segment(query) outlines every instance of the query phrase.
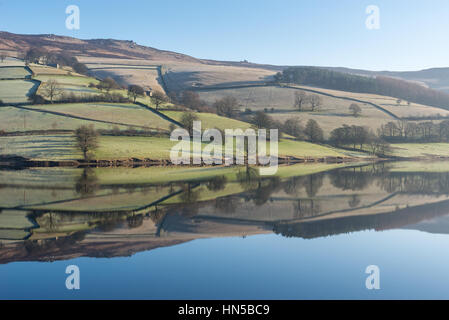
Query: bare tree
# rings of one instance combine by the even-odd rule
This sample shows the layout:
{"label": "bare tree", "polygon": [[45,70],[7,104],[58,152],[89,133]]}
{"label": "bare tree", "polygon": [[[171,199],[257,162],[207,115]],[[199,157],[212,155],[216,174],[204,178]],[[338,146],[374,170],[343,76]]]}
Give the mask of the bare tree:
{"label": "bare tree", "polygon": [[137,97],[142,96],[144,95],[144,91],[142,87],[137,85],[130,85],[128,88],[128,96],[129,98],[133,98],[134,104],[136,101]]}
{"label": "bare tree", "polygon": [[77,148],[82,152],[85,160],[89,160],[89,153],[95,150],[98,146],[98,134],[92,125],[88,126],[83,125],[75,131],[75,135],[77,144]]}
{"label": "bare tree", "polygon": [[309,97],[308,97],[304,91],[297,91],[295,92],[294,101],[294,107],[298,109],[300,111],[302,111],[303,105],[308,102]]}
{"label": "bare tree", "polygon": [[273,119],[264,112],[260,111],[257,111],[252,118],[251,121],[256,128],[259,129],[270,129],[273,123]]}
{"label": "bare tree", "polygon": [[190,135],[193,135],[193,122],[197,120],[199,120],[198,119],[197,115],[191,112],[184,112],[180,120],[181,125],[188,131]]}
{"label": "bare tree", "polygon": [[353,103],[349,106],[349,110],[353,115],[354,117],[358,117],[362,111],[362,110],[358,104]]}
{"label": "bare tree", "polygon": [[46,81],[42,87],[42,91],[45,97],[49,98],[51,103],[53,103],[53,100],[62,93],[62,89],[60,85],[57,81],[53,80],[49,80],[47,83]]}
{"label": "bare tree", "polygon": [[304,132],[310,142],[318,142],[323,141],[323,131],[319,125],[315,120],[311,119],[309,119],[306,125]]}
{"label": "bare tree", "polygon": [[238,107],[239,107],[238,101],[235,97],[231,96],[226,96],[219,100],[216,100],[213,106],[217,111],[217,114],[231,118],[235,117],[239,111]]}
{"label": "bare tree", "polygon": [[312,95],[309,101],[311,106],[311,110],[313,111],[320,106],[321,106],[322,102],[322,100],[320,96],[316,95]]}
{"label": "bare tree", "polygon": [[156,107],[156,110],[158,110],[160,105],[169,101],[169,99],[163,92],[159,91],[154,91],[151,97]]}
{"label": "bare tree", "polygon": [[103,90],[104,90],[109,93],[110,90],[115,89],[119,89],[120,87],[114,79],[110,77],[108,77],[100,81],[100,82],[97,86],[98,89]]}

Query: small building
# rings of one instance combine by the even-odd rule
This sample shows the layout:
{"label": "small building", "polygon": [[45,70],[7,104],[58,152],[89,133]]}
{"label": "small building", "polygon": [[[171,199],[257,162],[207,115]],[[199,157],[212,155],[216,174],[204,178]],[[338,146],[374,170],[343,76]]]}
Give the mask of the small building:
{"label": "small building", "polygon": [[52,63],[48,64],[48,66],[53,67],[59,69],[60,67],[61,66],[57,63]]}
{"label": "small building", "polygon": [[147,86],[143,88],[146,96],[151,97],[153,95],[153,91],[151,87]]}

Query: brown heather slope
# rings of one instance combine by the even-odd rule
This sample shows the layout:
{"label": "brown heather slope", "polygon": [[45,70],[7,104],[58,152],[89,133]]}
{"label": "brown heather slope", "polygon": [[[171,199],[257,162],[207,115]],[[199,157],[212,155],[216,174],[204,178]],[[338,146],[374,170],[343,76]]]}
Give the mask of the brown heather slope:
{"label": "brown heather slope", "polygon": [[101,39],[83,40],[75,38],[50,34],[38,35],[23,35],[0,31],[0,50],[23,52],[32,47],[37,47],[54,52],[66,51],[74,55],[116,58],[138,59],[157,60],[197,63],[201,63],[201,60],[186,55],[139,45],[132,41],[117,40],[109,39]]}
{"label": "brown heather slope", "polygon": [[0,51],[17,52],[23,52],[32,47],[37,47],[55,52],[66,51],[76,56],[112,58],[145,60],[161,62],[160,61],[181,63],[214,65],[251,68],[260,68],[273,71],[281,71],[284,67],[280,66],[256,64],[245,61],[240,62],[228,61],[220,61],[204,59],[199,59],[183,54],[165,50],[161,50],[137,44],[133,41],[129,40],[99,39],[84,40],[65,36],[59,36],[52,34],[30,35],[9,33],[9,32],[0,31]]}

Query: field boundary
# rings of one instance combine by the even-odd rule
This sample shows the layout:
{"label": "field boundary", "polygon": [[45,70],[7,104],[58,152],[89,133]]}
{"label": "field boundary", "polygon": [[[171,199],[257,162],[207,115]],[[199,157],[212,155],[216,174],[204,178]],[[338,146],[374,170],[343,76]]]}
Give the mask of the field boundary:
{"label": "field boundary", "polygon": [[165,120],[170,122],[180,127],[183,127],[183,125],[179,122],[171,118],[157,110],[143,103],[137,101],[133,104],[143,107],[157,115]]}

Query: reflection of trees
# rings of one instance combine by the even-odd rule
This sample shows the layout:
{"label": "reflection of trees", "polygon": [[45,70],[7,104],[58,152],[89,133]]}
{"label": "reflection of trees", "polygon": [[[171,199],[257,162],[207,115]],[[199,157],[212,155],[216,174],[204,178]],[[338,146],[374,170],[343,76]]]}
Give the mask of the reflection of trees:
{"label": "reflection of trees", "polygon": [[306,194],[307,192],[308,197],[314,197],[322,186],[323,184],[323,174],[316,174],[307,176],[304,182],[305,184]]}
{"label": "reflection of trees", "polygon": [[317,214],[320,213],[320,206],[314,200],[310,199],[303,199],[299,200],[293,204],[294,214],[294,218],[303,218],[312,217]]}
{"label": "reflection of trees", "polygon": [[340,170],[332,172],[330,175],[331,182],[334,187],[344,190],[348,190],[355,191],[362,190],[367,187],[370,180],[371,173],[367,172],[360,171],[356,171],[356,167],[351,170]]}
{"label": "reflection of trees", "polygon": [[57,239],[39,240],[28,240],[24,241],[24,247],[29,255],[40,254],[53,250],[57,249],[59,250],[72,248],[75,243],[82,241],[85,237],[85,232],[77,232],[65,237],[58,237]]}
{"label": "reflection of trees", "polygon": [[391,193],[394,192],[400,192],[413,194],[417,193],[426,194],[433,194],[440,195],[442,194],[449,195],[449,173],[395,173],[387,176],[382,176],[379,181],[379,186],[384,190]]}
{"label": "reflection of trees", "polygon": [[274,176],[269,178],[265,179],[259,184],[258,188],[254,190],[253,200],[255,204],[259,206],[262,205],[268,201],[272,193],[276,192],[280,187],[281,185],[279,177]]}
{"label": "reflection of trees", "polygon": [[247,191],[252,190],[258,187],[260,183],[260,177],[258,169],[247,166],[246,166],[244,170],[240,170],[237,174],[237,179],[244,190]]}
{"label": "reflection of trees", "polygon": [[183,204],[189,204],[194,203],[198,200],[199,196],[199,191],[194,189],[197,186],[190,182],[188,182],[182,185],[182,192],[180,196],[180,199]]}
{"label": "reflection of trees", "polygon": [[361,201],[358,195],[354,194],[348,202],[349,207],[352,208],[357,207],[360,203]]}
{"label": "reflection of trees", "polygon": [[94,195],[96,191],[98,188],[98,180],[92,168],[87,167],[83,169],[83,172],[76,182],[75,188],[76,192],[82,196],[82,197],[86,197],[92,195]]}
{"label": "reflection of trees", "polygon": [[143,224],[144,216],[142,215],[133,215],[127,218],[128,227],[130,228],[130,229],[139,227]]}
{"label": "reflection of trees", "polygon": [[57,224],[58,226],[58,221],[54,213],[53,212],[49,212],[49,213],[39,218],[39,222],[40,228],[46,229],[51,232],[53,232],[57,230],[58,229]]}
{"label": "reflection of trees", "polygon": [[449,207],[449,200],[440,202],[405,208],[386,213],[367,215],[362,215],[334,218],[303,222],[283,222],[275,223],[273,227],[273,231],[286,237],[314,238],[372,229],[379,231],[402,227],[418,223],[425,220],[430,220],[440,216],[447,215]]}
{"label": "reflection of trees", "polygon": [[207,188],[212,191],[219,191],[224,189],[226,185],[227,180],[225,176],[217,176],[207,182]]}
{"label": "reflection of trees", "polygon": [[299,190],[304,186],[304,181],[305,177],[303,176],[297,176],[299,177],[294,177],[287,180],[283,185],[283,189],[285,193],[292,196],[296,196],[299,194]]}
{"label": "reflection of trees", "polygon": [[239,199],[234,197],[222,197],[224,198],[219,198],[215,199],[215,207],[218,211],[219,212],[223,213],[230,214],[235,212],[238,205],[238,203]]}

